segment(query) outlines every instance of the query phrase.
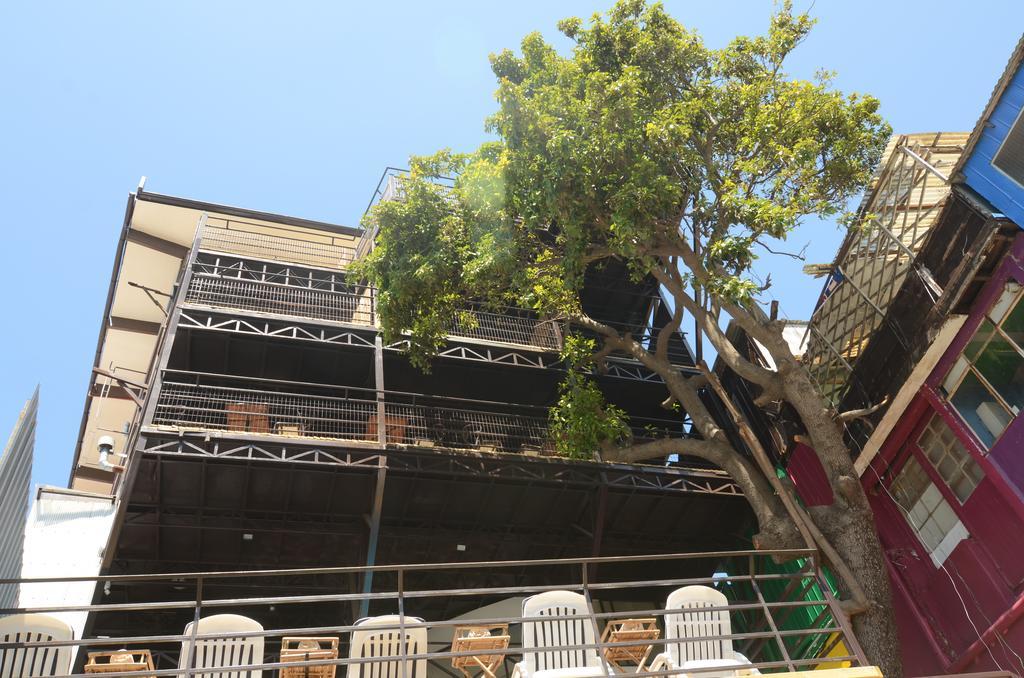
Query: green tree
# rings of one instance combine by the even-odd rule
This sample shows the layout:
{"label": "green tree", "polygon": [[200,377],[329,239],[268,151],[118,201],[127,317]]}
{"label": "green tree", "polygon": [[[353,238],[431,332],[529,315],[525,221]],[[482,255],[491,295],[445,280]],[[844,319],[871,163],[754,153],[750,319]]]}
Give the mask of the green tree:
{"label": "green tree", "polygon": [[[728,472],[743,489],[760,525],[754,542],[762,549],[801,545],[799,528],[816,541],[841,576],[844,605],[869,656],[888,675],[900,675],[900,658],[886,569],[870,509],[842,436],[841,415],[831,410],[782,336],[782,326],[765,314],[752,273],[754,262],[810,215],[835,216],[866,184],[890,133],[872,97],[837,93],[824,71],[812,81],[790,78],[783,69],[786,58],[810,31],[814,21],[783,3],[762,36],[737,38],[724,48],[711,49],[657,5],[638,0],[620,0],[607,14],[561,21],[558,28],[575,43],[569,55],[562,55],[535,33],[523,39],[520,56],[508,51],[492,56],[499,107],[487,124],[498,139],[469,154],[442,153],[413,160],[399,200],[380,203],[368,216],[368,226],[377,230],[376,247],[359,268],[379,288],[379,312],[384,333],[390,340],[409,333],[412,359],[426,366],[467,298],[528,307],[601,337],[592,357],[596,365],[613,352],[631,356],[661,376],[668,388],[666,407],[682,406],[701,438],[674,438],[634,445],[621,431],[621,412],[605,406],[594,386],[572,371],[552,418],[567,453],[579,454],[581,444],[598,444],[603,460],[632,462],[678,453],[707,459]],[[832,506],[812,508],[798,525],[772,472],[734,449],[697,394],[711,377],[684,375],[667,360],[668,338],[678,330],[688,313],[728,367],[760,388],[759,406],[785,401],[796,413],[831,482],[836,499]],[[653,276],[673,302],[674,318],[650,346],[586,316],[578,298],[587,269],[611,258],[624,262],[637,280]],[[746,359],[726,338],[723,324],[730,318],[767,349],[777,368],[767,369]]]}

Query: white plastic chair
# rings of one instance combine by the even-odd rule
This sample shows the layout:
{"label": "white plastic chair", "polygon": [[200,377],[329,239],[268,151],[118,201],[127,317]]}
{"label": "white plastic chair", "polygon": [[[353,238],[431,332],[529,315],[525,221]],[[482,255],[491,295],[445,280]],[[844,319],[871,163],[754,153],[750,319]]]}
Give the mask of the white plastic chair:
{"label": "white plastic chair", "polygon": [[728,599],[724,594],[710,587],[695,585],[677,589],[670,594],[666,602],[665,629],[666,651],[656,657],[650,667],[649,671],[678,670],[683,673],[688,669],[720,667],[733,667],[729,670],[694,674],[695,678],[732,678],[736,676],[760,674],[745,656],[733,650],[732,639],[721,637],[731,635],[731,622],[728,610],[702,611],[706,608],[728,606]]}
{"label": "white plastic chair", "polygon": [[[385,615],[359,619],[354,625],[360,628],[352,633],[349,658],[356,659],[384,657],[380,660],[350,664],[347,671],[347,678],[426,678],[427,659],[406,660],[404,676],[402,669],[402,630],[398,627],[402,622],[401,615]],[[427,627],[404,629],[405,639],[405,648],[404,653],[408,656],[428,653],[428,638]],[[423,619],[415,617],[404,617],[404,624],[423,624]],[[381,626],[389,626],[394,628],[373,628]]]}
{"label": "white plastic chair", "polygon": [[[72,646],[51,647],[0,649],[0,678],[24,678],[30,676],[55,676],[68,674],[70,669]],[[51,616],[39,614],[22,614],[0,618],[0,642],[6,643],[29,642],[66,641],[73,639],[73,631],[67,624]]]}
{"label": "white plastic chair", "polygon": [[[231,614],[220,614],[200,619],[198,623],[197,634],[215,634],[238,633],[238,635],[222,639],[196,639],[193,668],[212,669],[221,669],[232,666],[243,666],[263,663],[264,636],[246,636],[245,633],[263,631],[263,626],[254,620],[244,616]],[[193,675],[211,678],[260,678],[262,672],[258,670],[236,670],[227,671],[215,671],[198,673]],[[186,669],[188,665],[190,640],[182,640],[178,669]],[[191,622],[185,626],[184,635],[191,635],[194,624]]]}
{"label": "white plastic chair", "polygon": [[[523,660],[517,664],[512,678],[587,678],[614,674],[613,670],[600,658],[596,648],[568,650],[559,648],[577,645],[595,645],[594,624],[590,618],[553,620],[544,618],[589,614],[585,596],[569,591],[557,590],[542,593],[525,599],[523,605],[522,644]],[[551,648],[545,651],[530,651]]]}

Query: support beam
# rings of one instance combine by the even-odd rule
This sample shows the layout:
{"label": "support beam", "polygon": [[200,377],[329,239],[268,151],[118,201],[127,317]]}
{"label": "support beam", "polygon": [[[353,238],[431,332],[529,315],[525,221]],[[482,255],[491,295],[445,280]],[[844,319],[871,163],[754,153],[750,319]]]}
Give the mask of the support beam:
{"label": "support beam", "polygon": [[118,316],[111,316],[108,320],[110,329],[115,329],[132,332],[151,335],[159,335],[162,326],[159,322],[146,321],[137,319]]}
{"label": "support beam", "polygon": [[[608,486],[605,474],[601,473],[602,479],[606,481],[600,485],[597,494],[597,503],[594,520],[593,542],[591,556],[594,557],[599,557],[601,553],[605,527],[608,498]],[[596,580],[598,575],[597,568],[597,564],[592,564],[589,574],[590,578]]]}
{"label": "support beam", "polygon": [[377,406],[377,429],[378,443],[382,449],[386,447],[387,439],[387,427],[384,386],[383,358],[383,345],[381,335],[375,335],[374,354],[375,383]]}
{"label": "support beam", "polygon": [[[375,489],[373,506],[370,521],[366,565],[371,566],[375,565],[377,547],[379,536],[383,499],[387,469],[386,460],[382,457],[378,468]],[[373,572],[369,571],[364,574],[363,593],[372,593],[373,577]],[[369,613],[369,598],[363,598],[360,605],[360,617],[366,617]]]}
{"label": "support beam", "polygon": [[185,259],[190,254],[190,247],[173,242],[145,232],[134,229],[129,229],[127,236],[128,241],[159,252],[181,259]]}

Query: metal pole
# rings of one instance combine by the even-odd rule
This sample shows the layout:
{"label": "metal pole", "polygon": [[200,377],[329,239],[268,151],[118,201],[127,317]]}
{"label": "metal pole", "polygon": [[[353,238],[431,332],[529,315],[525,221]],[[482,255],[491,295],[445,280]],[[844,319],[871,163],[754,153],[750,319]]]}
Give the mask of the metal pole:
{"label": "metal pole", "polygon": [[[381,457],[378,463],[378,467],[374,498],[374,502],[371,516],[366,565],[370,567],[374,566],[379,534],[387,467],[385,458]],[[372,590],[374,570],[367,570],[364,575],[363,582],[363,594],[369,594]],[[360,605],[360,617],[366,617],[369,613],[369,597],[364,597]]]}
{"label": "metal pole", "polygon": [[783,637],[779,635],[779,631],[770,610],[766,605],[766,601],[757,582],[755,575],[756,569],[756,561],[754,556],[750,556],[750,563],[749,580],[756,595],[762,611],[771,630],[785,662],[790,671],[797,671],[794,665],[787,649]]}
{"label": "metal pole", "polygon": [[[399,569],[397,575],[397,587],[399,618],[399,640],[401,661],[399,678],[408,678],[407,673],[407,661],[408,651],[407,644],[408,640],[405,627],[404,590],[404,570]],[[426,678],[417,675],[415,678]]]}
{"label": "metal pole", "polygon": [[382,449],[386,448],[387,441],[386,432],[387,428],[384,385],[383,356],[382,336],[378,333],[375,337],[374,341],[375,379],[377,406],[377,442]]}
{"label": "metal pole", "polygon": [[847,648],[857,659],[861,666],[868,666],[869,662],[853,631],[850,621],[846,614],[841,608],[821,570],[817,557],[813,558],[814,566],[814,575],[835,621],[842,630],[843,638]]}
{"label": "metal pole", "polygon": [[196,658],[196,639],[198,632],[198,627],[200,622],[204,580],[202,576],[198,576],[196,582],[196,603],[188,647],[186,669],[190,672],[186,675],[194,675],[193,670]]}
{"label": "metal pole", "polygon": [[[602,641],[602,634],[597,621],[590,593],[588,579],[588,564],[583,564],[581,568],[581,581],[583,592],[587,607],[587,612],[593,631],[596,643],[598,646],[598,655],[599,661],[605,676],[611,678],[612,675],[610,667],[605,659],[606,650]],[[580,641],[585,644],[584,638]]]}

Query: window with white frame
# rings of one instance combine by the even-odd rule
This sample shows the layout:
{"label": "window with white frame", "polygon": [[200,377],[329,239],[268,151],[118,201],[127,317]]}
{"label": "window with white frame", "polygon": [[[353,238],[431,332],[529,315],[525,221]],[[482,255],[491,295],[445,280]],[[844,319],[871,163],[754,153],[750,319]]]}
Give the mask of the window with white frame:
{"label": "window with white frame", "polygon": [[942,386],[950,402],[986,448],[991,447],[1024,405],[1024,306],[1021,302],[1023,289],[1017,282],[1009,282],[944,380]]}
{"label": "window with white frame", "polygon": [[969,535],[950,504],[946,501],[939,488],[933,483],[925,470],[914,457],[910,456],[891,485],[892,495],[903,510],[911,527],[937,567],[941,566],[958,543]]}
{"label": "window with white frame", "polygon": [[918,439],[918,445],[943,480],[961,503],[965,502],[984,477],[983,471],[957,436],[940,415],[934,414]]}

